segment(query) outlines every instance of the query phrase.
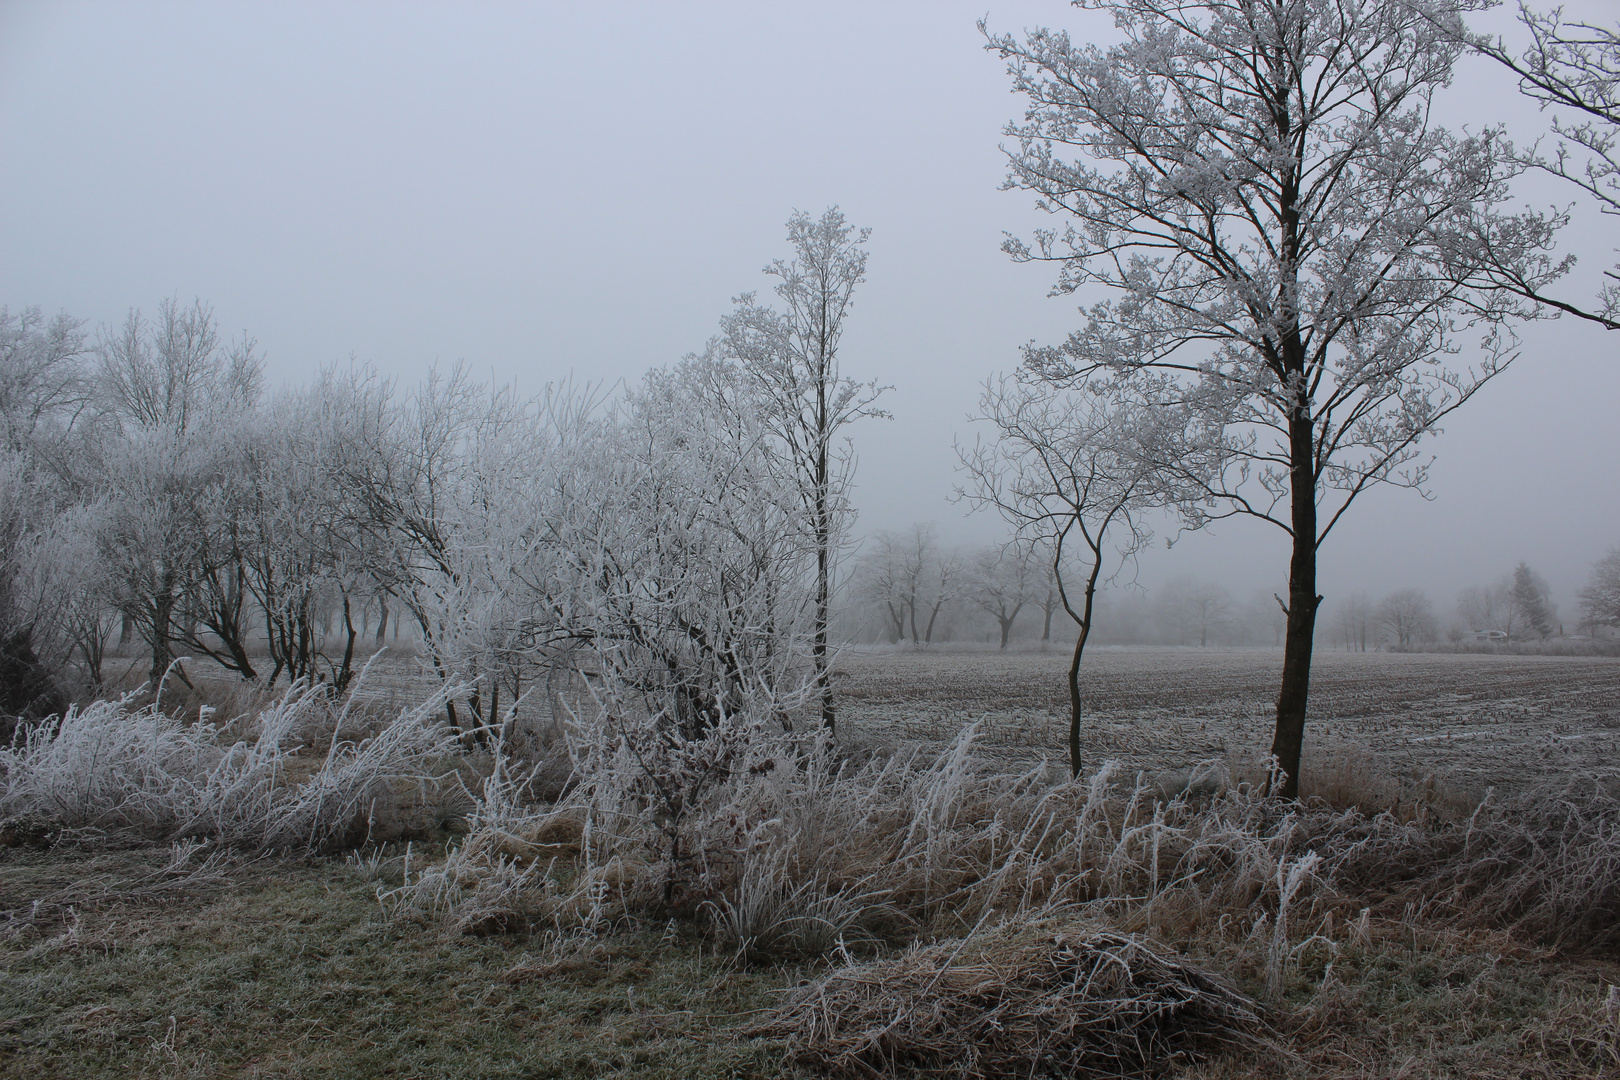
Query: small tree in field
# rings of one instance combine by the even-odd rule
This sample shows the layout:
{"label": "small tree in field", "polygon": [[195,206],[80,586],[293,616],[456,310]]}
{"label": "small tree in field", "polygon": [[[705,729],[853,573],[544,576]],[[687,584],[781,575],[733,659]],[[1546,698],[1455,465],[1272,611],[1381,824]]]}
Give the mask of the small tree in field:
{"label": "small tree in field", "polygon": [[1230,593],[1218,583],[1183,576],[1168,583],[1161,597],[1162,609],[1170,624],[1171,636],[1180,643],[1189,643],[1194,637],[1199,648],[1207,647],[1211,634],[1225,632],[1231,621],[1234,604]]}
{"label": "small tree in field", "polygon": [[1159,477],[1139,450],[1162,418],[1137,404],[1128,391],[1107,393],[1095,388],[1067,392],[1032,380],[1005,377],[989,380],[980,401],[981,417],[997,428],[997,442],[957,448],[969,485],[959,493],[972,504],[997,510],[1016,530],[1017,540],[1047,553],[1061,604],[1079,628],[1067,675],[1070,716],[1068,747],[1072,775],[1080,775],[1082,704],[1080,672],[1084,650],[1093,627],[1096,588],[1111,561],[1116,569],[1127,564],[1152,536],[1143,512],[1168,500],[1166,493],[1154,486]]}
{"label": "small tree in field", "polygon": [[1366,652],[1372,611],[1370,599],[1364,591],[1338,601],[1338,622],[1339,630],[1347,652]]}
{"label": "small tree in field", "polygon": [[971,602],[995,620],[999,631],[999,649],[1006,650],[1012,629],[1022,609],[1035,598],[1037,570],[1033,564],[1034,554],[1029,545],[1015,544],[986,548],[975,553],[971,560],[971,579],[968,584],[968,595]]}
{"label": "small tree in field", "polygon": [[866,548],[857,562],[853,584],[858,595],[882,609],[884,635],[890,644],[896,644],[905,638],[908,599],[912,594],[908,591],[909,569],[904,540],[899,534],[880,530],[866,540]]}
{"label": "small tree in field", "polygon": [[1284,775],[1280,795],[1297,797],[1316,615],[1318,549],[1354,500],[1378,483],[1422,488],[1428,468],[1416,445],[1513,359],[1512,322],[1538,313],[1535,304],[1485,279],[1504,263],[1535,289],[1563,272],[1548,256],[1557,218],[1497,212],[1520,165],[1495,130],[1456,137],[1430,120],[1434,95],[1449,82],[1462,15],[1486,6],[1482,0],[1081,0],[1080,7],[1111,12],[1125,41],[1104,51],[1048,30],[988,39],[1029,102],[1023,123],[1011,125],[1009,187],[1027,189],[1066,225],[1005,246],[1014,258],[1058,263],[1057,293],[1107,293],[1063,345],[1027,351],[1028,371],[1059,386],[1136,371],[1159,377],[1139,384],[1153,401],[1189,406],[1188,427],[1159,449],[1159,465],[1198,493],[1182,505],[1189,525],[1242,514],[1268,521],[1292,537],[1285,653],[1272,750]]}

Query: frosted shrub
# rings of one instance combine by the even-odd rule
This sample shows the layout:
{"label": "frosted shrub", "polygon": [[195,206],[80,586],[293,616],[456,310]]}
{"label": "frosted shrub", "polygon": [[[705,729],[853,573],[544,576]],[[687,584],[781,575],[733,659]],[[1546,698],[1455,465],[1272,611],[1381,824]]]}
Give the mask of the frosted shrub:
{"label": "frosted shrub", "polygon": [[[1214,931],[1236,945],[1252,938],[1262,962],[1340,906],[1333,873],[1348,857],[1402,842],[1408,828],[1388,819],[1299,807],[1227,785],[1213,798],[1162,800],[1149,783],[1107,767],[1086,783],[1049,784],[1043,766],[1015,774],[987,772],[974,764],[974,730],[937,759],[907,754],[860,764],[842,763],[821,736],[804,740],[756,729],[700,787],[675,788],[672,774],[638,773],[638,756],[624,743],[601,742],[578,760],[577,784],[558,806],[524,810],[512,796],[520,784],[491,780],[461,846],[388,900],[402,913],[438,918],[448,927],[537,924],[562,932],[589,928],[622,915],[686,915],[706,926],[719,946],[749,959],[818,953],[915,935],[964,933],[997,920],[1080,912],[1162,938]],[[667,798],[678,789],[692,797],[673,813]]]}
{"label": "frosted shrub", "polygon": [[[298,683],[247,723],[253,737],[230,740],[225,727],[206,722],[187,724],[162,712],[157,703],[135,708],[131,697],[99,701],[34,727],[19,743],[0,751],[0,816],[37,813],[72,827],[131,831],[153,838],[212,837],[234,844],[269,849],[320,849],[341,840],[364,824],[397,785],[426,780],[433,763],[456,751],[455,739],[440,720],[444,696],[435,696],[358,739],[334,737],[323,761],[301,782],[288,776],[288,767],[303,744],[302,732],[322,720],[329,701],[322,690]],[[349,718],[347,706],[336,719],[340,734]]]}

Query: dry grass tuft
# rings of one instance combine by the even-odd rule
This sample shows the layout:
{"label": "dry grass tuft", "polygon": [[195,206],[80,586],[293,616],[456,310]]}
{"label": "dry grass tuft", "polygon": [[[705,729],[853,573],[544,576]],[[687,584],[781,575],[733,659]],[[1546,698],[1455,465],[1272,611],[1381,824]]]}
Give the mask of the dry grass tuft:
{"label": "dry grass tuft", "polygon": [[1007,922],[960,941],[913,946],[895,958],[864,964],[850,963],[798,991],[752,1034],[787,1040],[797,1063],[829,1076],[884,1076],[899,1072],[926,1077],[973,1078],[1040,1075],[1107,1077],[1149,1074],[1218,1050],[1271,1045],[1257,1005],[1224,980],[1139,938],[1099,927],[1049,918],[1033,924]]}
{"label": "dry grass tuft", "polygon": [[1415,847],[1424,869],[1414,875],[1408,888],[1437,915],[1468,925],[1505,928],[1516,935],[1554,948],[1612,950],[1620,945],[1620,801],[1613,784],[1591,778],[1514,795],[1499,801],[1487,797],[1467,821],[1427,835]]}
{"label": "dry grass tuft", "polygon": [[[34,726],[21,740],[0,749],[0,816],[45,819],[67,828],[128,832],[156,841],[203,837],[238,846],[270,850],[314,850],[359,844],[375,834],[379,816],[397,812],[400,790],[430,783],[459,747],[441,721],[442,694],[380,722],[361,725],[348,707],[336,708],[321,689],[297,683],[254,714],[216,725],[208,717],[193,723],[163,712],[156,702],[138,706],[134,696],[96,701]],[[303,757],[310,728],[329,727],[334,733],[323,756]]]}

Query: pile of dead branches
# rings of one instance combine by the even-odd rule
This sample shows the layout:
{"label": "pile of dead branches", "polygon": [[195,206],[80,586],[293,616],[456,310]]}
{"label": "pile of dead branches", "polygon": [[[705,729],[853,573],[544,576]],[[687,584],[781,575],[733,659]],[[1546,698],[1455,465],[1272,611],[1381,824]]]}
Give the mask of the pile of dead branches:
{"label": "pile of dead branches", "polygon": [[1266,1029],[1256,1004],[1223,980],[1137,937],[1082,923],[1049,918],[1036,923],[1004,924],[958,941],[913,946],[897,957],[870,963],[850,963],[796,992],[753,1034],[787,1041],[800,1064],[833,1077],[893,1075],[899,1071],[927,1077],[974,1078],[1043,1075],[1106,1077],[1151,1073],[1222,1049],[1265,1045]]}

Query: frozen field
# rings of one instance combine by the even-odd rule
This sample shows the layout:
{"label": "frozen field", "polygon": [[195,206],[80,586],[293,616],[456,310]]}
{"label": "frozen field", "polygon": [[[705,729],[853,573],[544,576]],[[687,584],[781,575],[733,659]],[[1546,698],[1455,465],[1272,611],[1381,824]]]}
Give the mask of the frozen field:
{"label": "frozen field", "polygon": [[[1437,778],[1463,790],[1510,786],[1567,775],[1620,772],[1620,659],[1460,654],[1319,653],[1315,655],[1306,742],[1306,783],[1314,770]],[[1086,719],[1082,744],[1088,768],[1109,757],[1155,773],[1217,758],[1241,767],[1260,763],[1269,751],[1282,655],[1279,649],[1130,648],[1088,649],[1082,672]],[[839,660],[840,733],[858,744],[939,746],[954,739],[964,725],[980,721],[986,750],[1010,761],[1065,760],[1067,650],[1055,648],[1048,652],[850,651]]]}

